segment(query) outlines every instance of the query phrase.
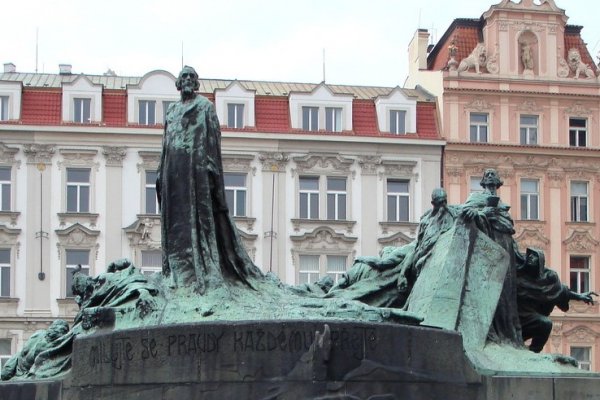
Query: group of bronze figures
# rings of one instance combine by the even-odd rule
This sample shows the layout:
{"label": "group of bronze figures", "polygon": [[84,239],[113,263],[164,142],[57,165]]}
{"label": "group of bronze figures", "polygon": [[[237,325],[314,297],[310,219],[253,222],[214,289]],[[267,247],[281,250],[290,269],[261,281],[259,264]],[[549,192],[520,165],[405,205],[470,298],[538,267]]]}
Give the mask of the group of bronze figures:
{"label": "group of bronze figures", "polygon": [[[164,292],[176,293],[180,289],[189,289],[199,296],[224,286],[231,286],[239,290],[253,290],[256,282],[266,278],[245,251],[228,211],[224,190],[220,126],[212,103],[196,93],[199,86],[198,75],[192,67],[184,67],[175,83],[181,94],[181,101],[172,104],[167,111],[161,160],[156,186],[161,211],[163,271],[155,277],[146,277],[126,259],[111,263],[106,272],[94,278],[76,272],[73,281],[73,293],[80,308],[71,330],[65,321],[57,320],[45,331],[38,332],[31,337],[20,352],[10,359],[2,370],[2,380],[25,378],[45,378],[59,375],[69,369],[73,339],[128,313],[139,319],[147,318],[162,307],[165,300]],[[289,292],[306,296],[355,300],[377,307],[407,309],[412,290],[441,236],[457,224],[474,226],[507,251],[511,267],[506,275],[488,339],[523,346],[524,341],[531,339],[530,349],[539,353],[547,340],[553,325],[548,317],[555,306],[567,311],[570,299],[593,303],[592,292],[577,294],[561,283],[556,273],[545,267],[543,251],[530,248],[522,255],[513,239],[514,229],[508,206],[500,201],[496,191],[503,184],[496,171],[491,169],[485,171],[481,184],[484,191],[473,193],[462,205],[448,205],[444,189],[433,190],[432,207],[421,219],[416,240],[402,247],[385,248],[380,257],[358,257],[353,265],[335,285],[326,279],[311,287],[297,287]]]}

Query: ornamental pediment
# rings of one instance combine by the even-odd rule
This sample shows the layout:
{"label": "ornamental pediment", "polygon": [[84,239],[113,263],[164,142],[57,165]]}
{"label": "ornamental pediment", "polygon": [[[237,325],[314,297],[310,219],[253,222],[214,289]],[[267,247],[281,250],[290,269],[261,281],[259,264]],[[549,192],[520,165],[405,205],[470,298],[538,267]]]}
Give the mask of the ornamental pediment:
{"label": "ornamental pediment", "polygon": [[[544,250],[546,250],[550,242],[549,238],[546,238],[542,231],[540,227],[534,226],[526,226],[518,232],[515,236],[515,241],[519,244],[519,248],[523,251],[527,248],[538,248]],[[516,224],[519,226],[520,224]]]}
{"label": "ornamental pediment", "polygon": [[583,230],[575,229],[568,238],[563,241],[569,251],[578,252],[588,252],[593,250],[597,247],[600,242],[593,238],[589,231]]}
{"label": "ornamental pediment", "polygon": [[72,246],[81,247],[91,247],[95,245],[100,232],[99,230],[90,229],[79,223],[76,223],[66,228],[55,230],[59,240],[60,245],[64,247]]}
{"label": "ornamental pediment", "polygon": [[378,239],[378,243],[384,246],[390,246],[399,247],[410,243],[415,239],[402,232],[397,232],[389,236],[383,237]]}
{"label": "ornamental pediment", "polygon": [[570,341],[576,341],[582,343],[593,343],[596,338],[600,337],[600,333],[593,330],[586,326],[578,326],[574,328],[565,332],[564,331],[564,336],[570,338]]}
{"label": "ornamental pediment", "polygon": [[341,233],[338,233],[331,228],[326,226],[320,226],[309,232],[307,232],[301,235],[290,236],[290,239],[294,242],[300,242],[302,249],[313,249],[320,248],[324,249],[333,248],[341,244],[352,244],[357,241],[357,237],[351,237]]}
{"label": "ornamental pediment", "polygon": [[296,164],[296,168],[292,169],[292,175],[306,173],[306,172],[325,173],[334,171],[337,173],[344,173],[348,174],[352,165],[354,164],[354,159],[344,157],[338,154],[328,153],[311,153],[304,156],[294,157],[293,160]]}

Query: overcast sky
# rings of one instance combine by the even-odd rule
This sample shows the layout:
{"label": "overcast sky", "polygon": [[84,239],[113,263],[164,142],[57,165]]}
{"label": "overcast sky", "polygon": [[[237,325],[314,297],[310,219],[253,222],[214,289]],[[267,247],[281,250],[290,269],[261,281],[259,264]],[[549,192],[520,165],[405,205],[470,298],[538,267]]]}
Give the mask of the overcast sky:
{"label": "overcast sky", "polygon": [[[194,66],[202,78],[290,81],[319,83],[323,78],[323,49],[325,49],[326,82],[343,84],[396,86],[403,84],[407,73],[407,47],[417,27],[429,29],[434,39],[439,38],[455,18],[477,18],[498,0],[318,0],[100,0],[58,0],[12,1],[4,0],[1,5],[2,19],[0,26],[0,63],[13,62],[19,72],[34,72],[36,67],[36,27],[39,31],[38,72],[57,73],[59,63],[73,64],[73,73],[102,74],[110,68],[120,75],[140,76],[154,69],[164,69],[176,75],[181,66],[182,46],[184,63]],[[594,59],[600,48],[600,24],[598,20],[600,4],[589,0],[557,0],[557,5],[565,9],[571,25],[584,25],[582,34]]]}

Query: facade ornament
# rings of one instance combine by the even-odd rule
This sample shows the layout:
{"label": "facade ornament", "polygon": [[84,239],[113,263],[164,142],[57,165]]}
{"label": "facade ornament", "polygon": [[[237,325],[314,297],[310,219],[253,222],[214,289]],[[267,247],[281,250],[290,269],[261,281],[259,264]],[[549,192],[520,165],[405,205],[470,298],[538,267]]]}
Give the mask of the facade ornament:
{"label": "facade ornament", "polygon": [[593,238],[588,230],[574,229],[569,238],[565,239],[563,242],[567,247],[568,250],[574,252],[588,252],[594,249],[598,246],[600,242]]}
{"label": "facade ornament", "polygon": [[565,112],[566,116],[574,116],[587,117],[593,114],[591,109],[584,106],[581,102],[577,101],[578,102],[574,102],[572,106],[566,109],[565,108]]}
{"label": "facade ornament", "polygon": [[554,321],[551,333],[551,339],[552,351],[556,353],[561,353],[560,346],[562,339],[563,334],[562,330],[562,326],[563,326],[562,322],[558,322]]}
{"label": "facade ornament", "polygon": [[534,62],[532,48],[530,42],[525,41],[520,44],[521,48],[521,60],[524,70],[524,74],[528,71],[533,71],[534,67]]}
{"label": "facade ornament", "polygon": [[321,154],[317,153],[311,153],[304,156],[294,157],[293,160],[296,164],[296,168],[292,169],[292,176],[310,171],[327,172],[335,171],[339,173],[349,174],[351,166],[354,164],[354,159],[344,157],[338,154],[333,154],[325,153]]}
{"label": "facade ornament", "polygon": [[97,154],[97,150],[79,149],[60,149],[59,151],[63,158],[63,160],[57,163],[59,171],[64,166],[73,166],[94,167],[98,172],[100,164],[97,162],[93,162]]}
{"label": "facade ornament", "polygon": [[596,338],[600,336],[600,334],[594,331],[586,326],[576,326],[576,327],[564,333],[564,336],[574,338],[576,342],[583,343],[594,343]]}
{"label": "facade ornament", "polygon": [[471,102],[466,104],[464,108],[466,109],[464,110],[470,110],[480,112],[487,111],[491,109],[492,109],[492,105],[484,98],[478,97],[479,98],[474,98]]}
{"label": "facade ornament", "polygon": [[15,157],[16,153],[20,150],[17,148],[9,147],[4,144],[4,143],[0,142],[0,164],[8,164],[20,166],[20,161],[15,161]]}
{"label": "facade ornament", "polygon": [[496,49],[496,51],[493,55],[489,56],[487,60],[486,67],[487,71],[492,74],[498,74],[499,72],[499,67],[498,52]]}
{"label": "facade ornament", "polygon": [[531,225],[526,222],[520,222],[517,224],[523,226],[521,232],[515,235],[515,239],[520,248],[538,248],[543,250],[547,249],[550,242],[546,237],[543,231],[543,227],[535,225]]}
{"label": "facade ornament", "polygon": [[51,164],[53,156],[55,152],[55,145],[51,144],[39,144],[36,143],[32,144],[24,144],[23,151],[27,158],[27,164]]}
{"label": "facade ornament", "polygon": [[256,167],[251,167],[251,162],[255,159],[254,155],[244,154],[231,154],[223,153],[222,156],[223,169],[227,172],[251,172],[254,177],[256,174]]}
{"label": "facade ornament", "polygon": [[382,160],[380,156],[367,156],[358,158],[358,163],[361,168],[361,175],[376,175],[378,167],[382,164]]}
{"label": "facade ornament", "polygon": [[583,62],[580,52],[577,48],[571,48],[568,53],[568,64],[570,69],[574,74],[574,78],[578,79],[581,74],[583,77],[588,79],[595,78],[595,74],[591,67]]}
{"label": "facade ornament", "polygon": [[448,47],[449,61],[448,59],[447,67],[449,71],[456,71],[459,65],[457,60],[456,59],[458,49],[456,46],[456,38],[453,38],[449,46]]}
{"label": "facade ornament", "polygon": [[142,170],[151,171],[157,170],[160,162],[161,153],[158,151],[139,151],[138,154],[142,161],[143,162],[136,164],[138,173],[140,173]]}
{"label": "facade ornament", "polygon": [[[569,64],[567,62],[563,57],[559,55],[558,58],[558,64],[557,73],[558,77],[562,78],[566,78],[569,76],[570,70]],[[560,54],[560,47],[558,50]]]}
{"label": "facade ornament", "polygon": [[381,165],[385,168],[378,173],[379,179],[383,181],[384,177],[395,177],[411,179],[418,181],[418,173],[415,172],[415,168],[417,165],[417,161],[401,161],[383,160]]}
{"label": "facade ornament", "polygon": [[263,152],[258,155],[259,162],[261,162],[263,171],[280,172],[284,172],[287,164],[289,160],[289,156],[287,154],[280,152]]}
{"label": "facade ornament", "polygon": [[120,146],[104,146],[102,153],[105,157],[106,161],[106,166],[122,167],[123,160],[126,156],[127,152],[127,148]]}
{"label": "facade ornament", "polygon": [[462,72],[469,71],[474,66],[476,73],[481,74],[480,67],[485,67],[487,62],[487,51],[485,47],[484,43],[478,43],[469,56],[463,59],[460,63],[457,70],[459,73]]}
{"label": "facade ornament", "polygon": [[542,107],[538,106],[535,100],[529,99],[525,99],[519,106],[519,110],[527,112],[540,112],[542,111]]}

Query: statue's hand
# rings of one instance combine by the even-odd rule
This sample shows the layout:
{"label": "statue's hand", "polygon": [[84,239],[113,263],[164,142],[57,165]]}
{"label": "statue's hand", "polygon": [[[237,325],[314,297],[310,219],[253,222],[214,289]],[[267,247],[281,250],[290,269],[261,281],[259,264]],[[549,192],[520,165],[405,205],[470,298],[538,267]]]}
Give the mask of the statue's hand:
{"label": "statue's hand", "polygon": [[461,214],[464,220],[468,222],[473,220],[478,214],[477,210],[476,210],[472,208],[464,208]]}
{"label": "statue's hand", "polygon": [[579,294],[579,296],[578,300],[585,302],[586,304],[593,305],[594,303],[592,296],[598,296],[598,294],[592,291],[590,291],[583,293]]}

